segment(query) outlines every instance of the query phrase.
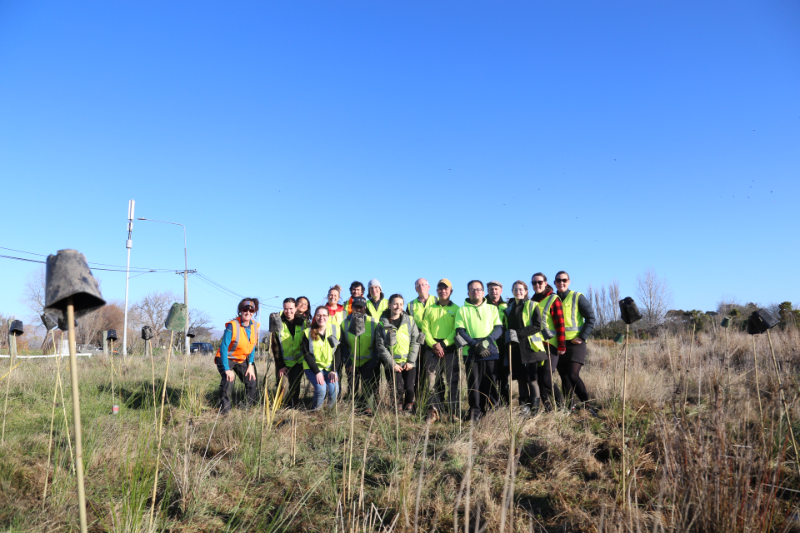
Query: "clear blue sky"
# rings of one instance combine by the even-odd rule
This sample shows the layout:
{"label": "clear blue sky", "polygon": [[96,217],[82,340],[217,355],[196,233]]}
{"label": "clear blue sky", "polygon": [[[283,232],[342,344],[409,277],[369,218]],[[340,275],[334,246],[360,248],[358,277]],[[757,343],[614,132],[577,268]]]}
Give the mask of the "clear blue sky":
{"label": "clear blue sky", "polygon": [[[238,293],[263,297],[307,295],[321,301],[329,285],[378,277],[386,290],[412,297],[414,279],[450,277],[461,302],[469,279],[500,279],[506,286],[537,271],[569,270],[575,290],[619,279],[623,294],[634,294],[636,276],[650,266],[670,282],[676,308],[712,309],[723,296],[764,303],[799,300],[797,214],[800,186],[800,5],[796,1],[706,2],[197,2],[39,2],[6,0],[0,3],[0,173],[3,193],[0,246],[45,254],[64,248],[78,248],[91,261],[124,266],[127,201],[136,199],[136,215],[186,224],[190,266]],[[132,266],[183,269],[182,235],[178,227],[136,221]],[[24,276],[38,265],[1,259],[0,313],[27,315],[20,301]],[[191,276],[190,303],[209,312],[218,327],[234,314],[236,302]],[[147,273],[130,281],[133,301],[152,289],[182,291],[181,276]],[[96,271],[107,299],[124,298],[124,273]]]}

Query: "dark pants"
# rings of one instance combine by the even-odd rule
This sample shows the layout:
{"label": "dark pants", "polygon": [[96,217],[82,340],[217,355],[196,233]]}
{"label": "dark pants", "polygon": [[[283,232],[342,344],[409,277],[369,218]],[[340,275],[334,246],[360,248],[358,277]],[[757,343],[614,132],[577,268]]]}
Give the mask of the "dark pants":
{"label": "dark pants", "polygon": [[519,370],[515,366],[513,377],[518,382],[519,396],[519,403],[521,407],[524,404],[532,405],[534,399],[540,397],[538,382],[538,373],[539,363],[521,364]]}
{"label": "dark pants", "polygon": [[[293,366],[288,368],[288,372],[284,379],[284,404],[288,405],[292,408],[301,406],[300,397],[300,390],[302,385],[303,369],[303,365],[301,361]],[[278,375],[276,374],[277,385],[281,387],[281,381]]]}
{"label": "dark pants", "polygon": [[588,401],[588,394],[584,383],[579,374],[586,357],[586,346],[585,342],[577,345],[567,341],[567,349],[565,354],[561,356],[557,366],[558,372],[561,378],[564,396],[571,402],[574,396],[577,396],[580,401],[584,402]]}
{"label": "dark pants", "polygon": [[[256,376],[249,380],[245,375],[248,367],[247,361],[239,363],[229,360],[229,366],[244,384],[246,389],[247,405],[249,407],[257,403],[258,389]],[[226,372],[219,359],[215,359],[219,373],[221,374],[220,391],[221,411],[223,414],[228,412],[231,408],[230,394],[233,389],[234,381],[228,381]]]}
{"label": "dark pants", "polygon": [[415,392],[416,374],[417,370],[415,365],[412,369],[394,373],[395,386],[396,390],[396,399],[398,404],[413,404],[415,400]]}
{"label": "dark pants", "polygon": [[467,373],[468,379],[468,397],[471,416],[477,413],[485,413],[495,407],[499,404],[499,390],[497,380],[497,372],[498,368],[501,363],[498,359],[488,361],[473,361],[469,363],[469,369]]}
{"label": "dark pants", "polygon": [[456,413],[460,412],[459,397],[459,357],[454,345],[451,350],[446,350],[443,358],[435,355],[431,349],[426,350],[425,369],[427,387],[431,397],[430,406],[440,411],[445,407],[444,397],[446,386],[449,391],[448,398],[446,405],[451,413]]}
{"label": "dark pants", "polygon": [[553,381],[553,375],[556,371],[559,360],[557,353],[556,348],[550,345],[546,344],[546,349],[549,345],[549,357],[546,356],[543,366],[537,366],[537,379],[540,389],[543,404],[547,410],[553,409],[552,400],[554,396],[557,407],[563,405],[563,398],[560,389],[554,386]]}
{"label": "dark pants", "polygon": [[[355,402],[360,408],[375,407],[375,397],[380,381],[380,376],[381,364],[376,364],[370,368],[366,368],[368,363],[363,366],[354,368],[352,375],[353,381],[349,382],[350,393],[355,393]],[[352,386],[350,389],[351,382]]]}

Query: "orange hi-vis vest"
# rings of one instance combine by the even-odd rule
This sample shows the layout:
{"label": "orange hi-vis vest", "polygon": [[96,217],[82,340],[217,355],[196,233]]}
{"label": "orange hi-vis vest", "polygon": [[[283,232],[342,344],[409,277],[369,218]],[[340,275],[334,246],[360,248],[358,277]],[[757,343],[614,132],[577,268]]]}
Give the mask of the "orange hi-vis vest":
{"label": "orange hi-vis vest", "polygon": [[[240,363],[246,361],[249,356],[257,345],[259,337],[259,323],[251,320],[251,334],[249,338],[244,326],[241,325],[241,318],[238,317],[226,323],[226,329],[229,324],[231,325],[232,333],[231,341],[228,347],[228,359]],[[222,357],[219,348],[215,357]]]}

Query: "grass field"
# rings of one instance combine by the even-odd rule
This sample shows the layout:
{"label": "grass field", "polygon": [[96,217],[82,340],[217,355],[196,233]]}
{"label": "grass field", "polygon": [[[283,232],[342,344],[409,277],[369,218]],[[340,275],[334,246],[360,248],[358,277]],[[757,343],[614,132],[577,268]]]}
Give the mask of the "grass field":
{"label": "grass field", "polygon": [[[754,366],[753,337],[731,331],[727,353],[725,335],[703,334],[692,344],[692,333],[630,345],[628,359],[625,445],[621,434],[623,361],[620,346],[592,342],[583,376],[601,417],[595,418],[585,411],[547,413],[522,420],[514,409],[499,408],[476,425],[452,423],[425,424],[423,414],[399,417],[387,405],[374,419],[352,412],[346,397],[333,412],[278,409],[261,437],[261,410],[234,409],[227,417],[218,417],[216,405],[219,376],[209,357],[188,361],[184,380],[184,358],[173,356],[168,383],[154,522],[148,525],[156,463],[157,409],[166,363],[164,355],[155,357],[155,398],[150,357],[115,358],[112,390],[112,361],[102,356],[79,360],[87,503],[90,531],[446,531],[653,531],[800,531],[800,473],[789,430],[800,438],[798,331],[773,331],[772,336],[792,426],[783,414],[776,371],[765,335],[755,337],[758,365]],[[0,386],[3,396],[8,383],[8,408],[0,454],[0,527],[5,531],[70,531],[78,529],[77,493],[69,437],[73,433],[67,359],[60,365],[66,406],[58,393],[53,404],[56,360],[25,360]],[[626,491],[622,493],[622,449],[626,454]],[[271,396],[275,394],[274,368],[266,376]],[[243,399],[243,387],[237,382],[236,401]],[[53,446],[48,449],[53,411]],[[111,414],[114,403],[121,405],[119,415]],[[9,369],[5,358],[0,376]]]}

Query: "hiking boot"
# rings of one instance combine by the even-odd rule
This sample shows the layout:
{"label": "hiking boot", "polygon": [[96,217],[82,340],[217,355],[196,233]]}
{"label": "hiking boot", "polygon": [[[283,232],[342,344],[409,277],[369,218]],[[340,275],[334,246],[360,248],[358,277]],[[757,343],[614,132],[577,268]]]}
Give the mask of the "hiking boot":
{"label": "hiking boot", "polygon": [[470,411],[470,420],[473,424],[477,424],[480,421],[482,417],[482,413],[480,410],[476,409]]}
{"label": "hiking boot", "polygon": [[408,415],[413,414],[414,410],[414,403],[406,403],[403,408],[403,414],[407,414]]}
{"label": "hiking boot", "polygon": [[456,423],[458,423],[461,419],[459,415],[457,414],[453,414],[451,417],[451,422]]}
{"label": "hiking boot", "polygon": [[372,409],[368,407],[366,408],[365,408],[363,412],[365,416],[372,417],[374,416],[374,413]]}
{"label": "hiking boot", "polygon": [[522,406],[520,410],[520,414],[522,417],[526,417],[530,416],[531,412],[531,406],[527,404],[526,404]]}
{"label": "hiking boot", "polygon": [[533,398],[533,403],[531,407],[531,412],[534,416],[536,414],[540,411],[541,403],[541,398]]}
{"label": "hiking boot", "polygon": [[426,422],[435,422],[439,420],[439,417],[438,410],[434,408],[430,408],[427,412],[426,417]]}

